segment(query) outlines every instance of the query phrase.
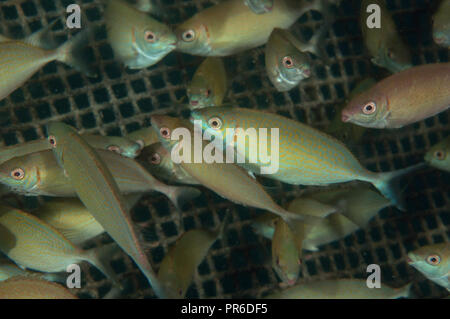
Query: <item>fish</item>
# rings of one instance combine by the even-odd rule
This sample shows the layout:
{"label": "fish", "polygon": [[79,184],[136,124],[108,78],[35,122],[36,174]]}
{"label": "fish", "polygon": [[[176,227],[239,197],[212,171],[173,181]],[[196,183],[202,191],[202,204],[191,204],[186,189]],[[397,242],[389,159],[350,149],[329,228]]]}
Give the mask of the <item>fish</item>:
{"label": "fish", "polygon": [[440,5],[433,17],[433,38],[436,44],[443,47],[450,48],[450,18],[449,20],[450,12],[450,0],[442,0]]}
{"label": "fish", "polygon": [[335,280],[327,280],[308,282],[303,282],[275,293],[270,294],[265,298],[272,299],[390,299],[405,298],[409,297],[411,284],[408,284],[400,288],[393,288],[385,284],[381,284],[381,288],[368,288],[366,280],[358,279],[337,279]]}
{"label": "fish", "polygon": [[82,203],[79,199],[73,198],[62,198],[52,200],[45,203],[41,206],[33,214],[43,221],[52,226],[59,231],[70,241],[75,245],[79,245],[105,232],[104,231],[103,227],[99,224]]}
{"label": "fish", "polygon": [[[76,197],[77,193],[75,188],[64,171],[59,165],[51,150],[34,153],[20,157],[16,157],[0,165],[0,183],[4,184],[12,191],[23,195],[34,196],[69,197]],[[157,191],[166,195],[172,202],[177,209],[181,209],[185,202],[200,195],[200,191],[191,187],[183,187],[169,186],[159,181],[155,178],[143,167],[139,163],[132,159],[124,157],[110,151],[96,150],[103,162],[105,162],[120,190],[124,194],[140,194],[153,191]]]}
{"label": "fish", "polygon": [[[110,136],[92,135],[83,135],[90,145],[95,148],[112,151],[126,157],[135,158],[141,150],[141,144],[128,140],[127,138]],[[16,157],[20,157],[29,154],[51,149],[48,143],[47,139],[39,139],[15,145],[3,147],[0,147],[0,164],[12,159]]]}
{"label": "fish", "polygon": [[155,130],[150,127],[146,127],[144,128],[143,128],[128,134],[126,137],[131,140],[137,143],[142,146],[141,147],[142,149],[151,145],[159,142],[159,140]]}
{"label": "fish", "polygon": [[182,234],[164,257],[161,263],[158,273],[158,278],[165,290],[168,297],[172,299],[177,299],[184,298],[198,267],[204,259],[212,245],[218,240],[222,238],[230,221],[230,214],[228,211],[221,225],[216,230],[202,229],[196,229],[190,230]]}
{"label": "fish", "polygon": [[290,286],[295,284],[299,276],[301,261],[300,259],[301,251],[296,243],[296,239],[288,224],[287,224],[280,218],[276,218],[274,225],[274,232],[272,240],[272,267],[284,283]]}
{"label": "fish", "polygon": [[58,61],[68,65],[84,73],[90,77],[95,77],[96,75],[87,62],[73,54],[81,48],[86,46],[89,37],[90,31],[86,30],[79,33],[75,36],[55,49],[46,49],[42,41],[36,39],[43,33],[49,32],[53,24],[50,24],[36,35],[31,35],[31,39],[18,40],[6,39],[0,40],[0,100],[5,98],[22,85],[38,71],[47,64],[53,61]]}
{"label": "fish", "polygon": [[358,83],[355,87],[350,93],[346,99],[344,103],[337,107],[335,115],[328,126],[324,130],[326,133],[331,135],[343,142],[347,142],[349,144],[358,145],[365,134],[367,130],[365,127],[360,126],[349,123],[343,122],[341,119],[341,113],[342,111],[350,100],[359,94],[369,89],[376,84],[376,80],[372,78],[367,78]]}
{"label": "fish", "polygon": [[67,273],[45,273],[33,272],[23,269],[19,267],[15,264],[7,260],[0,260],[0,282],[15,277],[19,276],[24,277],[30,277],[35,278],[44,279],[48,281],[53,281],[62,283],[66,283]]}
{"label": "fish", "polygon": [[171,159],[171,155],[162,144],[159,142],[144,148],[139,159],[141,164],[154,176],[160,180],[170,183],[174,183],[194,185],[200,185],[198,181],[188,174],[180,165],[176,165]]}
{"label": "fish", "polygon": [[[360,228],[364,228],[375,215],[381,210],[391,205],[390,201],[385,198],[365,185],[358,185],[357,187],[330,189],[320,191],[297,198],[288,204],[287,210],[296,213],[309,214],[315,216],[324,216],[318,223],[303,226],[305,234],[302,246],[303,249],[311,251],[318,251],[320,246],[341,239],[354,232]],[[274,232],[274,228],[273,223],[274,217],[266,214],[259,217],[255,218],[252,224],[253,229],[259,234],[265,238],[272,239]]]}
{"label": "fish", "polygon": [[121,286],[114,271],[108,263],[103,261],[118,249],[115,244],[105,245],[101,247],[88,250],[83,250],[73,244],[56,229],[34,216],[24,211],[6,206],[0,206],[0,251],[16,263],[25,268],[43,272],[65,272],[69,265],[86,261],[90,263],[100,270],[117,285]]}
{"label": "fish", "polygon": [[375,84],[372,88],[354,97],[343,110],[341,116],[343,122],[348,122],[365,127],[381,129],[392,128],[400,128],[405,126],[428,118],[446,110],[450,107],[450,63],[437,63],[417,66],[392,75]]}
{"label": "fish", "polygon": [[[299,220],[304,218],[285,210],[273,201],[260,184],[257,183],[246,171],[234,164],[222,163],[215,162],[209,163],[204,162],[196,163],[194,156],[196,147],[193,142],[187,147],[192,147],[191,152],[191,157],[179,164],[191,176],[204,186],[215,192],[222,197],[239,204],[265,210],[281,217],[288,223]],[[150,117],[152,125],[158,134],[160,141],[167,150],[173,153],[173,148],[182,146],[179,142],[171,139],[173,132],[177,129],[185,128],[191,137],[195,134],[192,124],[187,121],[176,118],[163,115],[154,115]],[[207,147],[204,143],[198,146],[203,150]],[[215,176],[214,180],[211,176]]]}
{"label": "fish", "polygon": [[273,7],[274,3],[274,0],[244,0],[244,4],[249,7],[249,9],[255,13],[256,14],[263,14],[271,11]]}
{"label": "fish", "polygon": [[[403,211],[405,207],[397,181],[399,177],[423,167],[423,163],[397,171],[377,173],[365,169],[343,143],[332,137],[320,131],[291,119],[275,114],[255,110],[231,107],[215,107],[191,111],[191,121],[200,129],[223,142],[223,149],[234,148],[236,153],[245,159],[245,163],[236,163],[255,174],[262,174],[262,168],[268,168],[265,176],[288,184],[299,185],[312,185],[323,186],[357,180],[371,183],[386,197]],[[260,154],[249,163],[249,143],[245,143],[242,138],[236,138],[236,128],[240,128],[245,131],[250,128],[254,129],[255,135],[259,149],[266,149],[269,156],[268,161]],[[277,156],[278,160],[270,160],[272,156]],[[275,146],[274,153],[278,150],[278,154],[273,154],[271,150]]]}
{"label": "fish", "polygon": [[[387,8],[385,0],[363,0],[361,4],[360,23],[364,41],[368,50],[373,57],[371,61],[377,66],[388,69],[391,73],[396,73],[412,67],[412,57],[409,49],[398,32],[395,22],[391,14]],[[373,28],[370,27],[371,18],[374,12],[367,10],[370,5],[378,5],[380,8],[380,28],[375,27]]]}
{"label": "fish", "polygon": [[47,281],[42,279],[25,277],[16,277],[0,282],[0,299],[79,299],[69,291],[70,290],[61,285]]}
{"label": "fish", "polygon": [[221,105],[227,89],[227,76],[224,64],[221,58],[213,57],[207,57],[201,64],[196,71],[191,82],[189,84],[187,88],[187,93],[189,100],[189,107],[192,109]]}
{"label": "fish", "polygon": [[184,53],[202,56],[228,56],[261,46],[266,43],[273,29],[278,28],[287,29],[292,25],[306,12],[310,10],[322,10],[322,5],[321,1],[306,2],[294,0],[275,0],[271,11],[264,14],[256,14],[241,0],[227,0],[201,11],[177,27],[175,31],[178,40],[177,45],[177,50]]}
{"label": "fish", "polygon": [[438,169],[450,172],[450,136],[434,146],[425,154],[425,161],[431,166]]}
{"label": "fish", "polygon": [[418,249],[408,253],[408,264],[416,269],[424,275],[428,279],[445,288],[450,292],[450,243],[443,243],[433,244],[421,247]]}
{"label": "fish", "polygon": [[267,74],[271,82],[276,88],[280,92],[288,91],[297,86],[301,81],[310,77],[312,73],[312,68],[310,56],[305,52],[310,52],[316,55],[320,55],[318,45],[320,40],[325,32],[321,31],[316,33],[308,44],[304,43],[297,39],[288,31],[276,27],[271,34],[265,49],[265,62]]}
{"label": "fish", "polygon": [[[57,198],[46,202],[37,209],[33,214],[43,221],[49,224],[59,231],[70,241],[75,245],[79,245],[105,232],[103,228],[86,208],[79,199],[73,198]],[[137,201],[141,198],[140,194],[136,195],[129,195],[124,198],[128,201],[130,207],[133,207]]]}
{"label": "fish", "polygon": [[171,28],[153,18],[145,12],[140,11],[124,1],[120,0],[109,0],[106,7],[104,15],[108,36],[108,40],[116,56],[130,69],[142,69],[154,65],[175,49],[177,40],[175,35]]}
{"label": "fish", "polygon": [[117,185],[111,173],[104,162],[92,147],[77,133],[75,129],[61,122],[52,122],[47,127],[49,135],[48,139],[59,166],[64,169],[78,196],[85,206],[113,239],[134,261],[145,276],[156,295],[160,298],[165,297],[151,265],[138,238],[130,215],[128,206]]}

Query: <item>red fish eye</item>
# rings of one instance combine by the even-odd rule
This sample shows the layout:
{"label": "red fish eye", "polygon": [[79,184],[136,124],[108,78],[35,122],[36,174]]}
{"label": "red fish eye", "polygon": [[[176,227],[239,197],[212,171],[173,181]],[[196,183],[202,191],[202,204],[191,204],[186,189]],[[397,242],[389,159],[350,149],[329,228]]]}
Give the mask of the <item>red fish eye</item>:
{"label": "red fish eye", "polygon": [[221,128],[222,126],[222,122],[220,118],[216,117],[212,117],[208,122],[209,126],[213,129],[217,130]]}
{"label": "red fish eye", "polygon": [[50,144],[53,148],[56,148],[57,142],[56,144],[56,140],[54,136],[50,136],[49,135],[48,140]]}
{"label": "red fish eye", "polygon": [[121,153],[121,149],[117,146],[115,145],[111,145],[107,147],[108,150],[114,152],[121,154],[119,153]]}
{"label": "red fish eye", "polygon": [[171,136],[171,132],[169,128],[161,128],[160,130],[160,134],[161,134],[163,138],[169,139]]}
{"label": "red fish eye", "polygon": [[362,111],[363,109],[363,113],[368,115],[373,114],[376,110],[376,104],[374,102],[370,102],[365,105],[364,104]]}
{"label": "red fish eye", "polygon": [[440,263],[441,259],[439,255],[434,254],[429,256],[428,256],[426,261],[431,265],[438,265]]}
{"label": "red fish eye", "polygon": [[442,160],[445,158],[445,155],[443,151],[439,150],[435,152],[434,155],[437,159]]}
{"label": "red fish eye", "polygon": [[182,35],[182,39],[187,42],[190,42],[194,40],[195,38],[195,31],[193,30],[189,30],[185,31]]}
{"label": "red fish eye", "polygon": [[145,39],[147,42],[151,42],[152,43],[156,41],[156,36],[154,32],[150,31],[146,31],[145,34]]}
{"label": "red fish eye", "polygon": [[153,154],[150,161],[151,161],[151,163],[156,165],[160,164],[161,160],[161,158],[159,154],[158,153],[154,153],[156,154]]}
{"label": "red fish eye", "polygon": [[14,169],[11,173],[11,177],[16,180],[21,180],[25,177],[25,173],[23,169],[19,168]]}
{"label": "red fish eye", "polygon": [[288,56],[287,56],[283,58],[282,62],[284,66],[284,67],[288,68],[292,68],[294,67],[294,63],[292,58]]}

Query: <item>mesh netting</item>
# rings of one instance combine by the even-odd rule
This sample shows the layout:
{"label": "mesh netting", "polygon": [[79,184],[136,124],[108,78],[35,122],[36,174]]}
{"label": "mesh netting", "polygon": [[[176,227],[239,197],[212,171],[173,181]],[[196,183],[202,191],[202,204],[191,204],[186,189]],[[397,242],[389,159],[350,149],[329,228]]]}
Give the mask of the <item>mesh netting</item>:
{"label": "mesh netting", "polygon": [[[130,71],[117,61],[107,41],[103,18],[103,7],[100,1],[75,1],[81,5],[83,26],[99,27],[89,53],[92,60],[99,68],[100,76],[95,79],[88,78],[75,70],[56,62],[48,64],[23,86],[0,103],[0,134],[5,146],[44,137],[46,123],[61,119],[84,132],[98,132],[105,135],[123,135],[149,125],[149,116],[155,112],[187,117],[190,111],[176,103],[186,95],[186,85],[203,58],[173,52],[155,66],[139,71]],[[450,240],[449,211],[450,203],[449,174],[432,169],[426,169],[407,179],[406,194],[409,210],[403,213],[393,208],[385,208],[366,227],[337,242],[322,246],[319,252],[305,253],[299,282],[336,278],[367,276],[366,265],[376,263],[381,266],[383,283],[398,287],[413,280],[413,295],[424,298],[446,296],[445,290],[429,281],[406,263],[406,253],[421,245]],[[263,50],[257,49],[224,59],[229,77],[229,90],[225,101],[243,107],[263,109],[296,119],[319,129],[325,128],[336,113],[335,106],[340,105],[358,81],[368,76],[385,77],[388,73],[372,65],[363,44],[358,23],[359,1],[342,1],[336,12],[336,19],[326,41],[329,58],[328,68],[316,60],[314,76],[287,93],[278,93],[265,75]],[[277,287],[278,280],[271,268],[271,242],[255,235],[250,225],[251,217],[262,211],[233,204],[204,189],[201,197],[191,202],[183,213],[184,230],[202,227],[212,228],[218,226],[228,208],[232,210],[233,221],[228,229],[226,239],[216,242],[199,268],[186,297],[202,298],[258,297]],[[349,145],[359,160],[370,170],[385,171],[401,168],[419,162],[428,148],[450,134],[449,111],[424,121],[396,131],[369,130],[359,145]],[[133,218],[142,231],[149,257],[157,269],[168,248],[181,234],[177,211],[164,195],[153,193],[145,196],[133,210]],[[411,48],[415,64],[448,61],[448,50],[438,48],[431,40],[431,13],[437,1],[417,0],[394,0],[387,3]],[[60,20],[53,30],[57,35],[63,37],[69,32],[62,24],[66,6],[73,0],[34,0],[16,1],[0,0],[0,31],[5,35],[21,37],[36,31],[56,18]],[[125,254],[119,252],[113,259],[113,266],[126,285],[125,298],[155,297],[142,274]],[[175,25],[219,1],[161,0],[160,4],[168,14],[164,22]],[[80,297],[95,298],[105,296],[112,284],[95,268],[83,264],[83,287],[79,292]],[[272,182],[271,194],[281,206],[303,193],[314,189]],[[292,27],[295,34],[309,37],[321,24],[321,15],[310,11]],[[105,235],[87,244],[86,249],[112,240]]]}

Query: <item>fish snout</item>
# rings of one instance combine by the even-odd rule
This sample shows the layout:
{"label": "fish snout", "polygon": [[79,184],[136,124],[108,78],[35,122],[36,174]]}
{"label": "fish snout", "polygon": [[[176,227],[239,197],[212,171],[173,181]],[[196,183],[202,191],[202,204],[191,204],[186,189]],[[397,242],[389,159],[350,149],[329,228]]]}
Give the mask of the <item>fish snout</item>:
{"label": "fish snout", "polygon": [[196,100],[191,100],[190,103],[192,106],[198,106],[199,102]]}
{"label": "fish snout", "polygon": [[342,122],[346,122],[345,123],[350,121],[350,116],[347,114],[343,112],[342,111],[341,118]]}

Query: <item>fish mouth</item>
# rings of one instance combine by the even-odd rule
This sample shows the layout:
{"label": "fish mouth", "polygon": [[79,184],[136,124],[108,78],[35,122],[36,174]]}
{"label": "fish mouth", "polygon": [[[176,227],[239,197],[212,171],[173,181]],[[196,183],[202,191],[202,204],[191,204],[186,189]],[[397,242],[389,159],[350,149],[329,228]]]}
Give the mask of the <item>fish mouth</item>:
{"label": "fish mouth", "polygon": [[416,258],[414,254],[410,253],[407,255],[407,259],[406,262],[410,265],[415,263],[416,262]]}
{"label": "fish mouth", "polygon": [[195,100],[191,100],[190,103],[192,106],[198,106],[199,102],[200,101]]}
{"label": "fish mouth", "polygon": [[341,117],[342,122],[346,123],[350,121],[351,117],[347,114],[343,113],[342,112]]}
{"label": "fish mouth", "polygon": [[440,44],[444,44],[446,39],[445,38],[444,36],[439,35],[435,35],[434,38],[435,43]]}

